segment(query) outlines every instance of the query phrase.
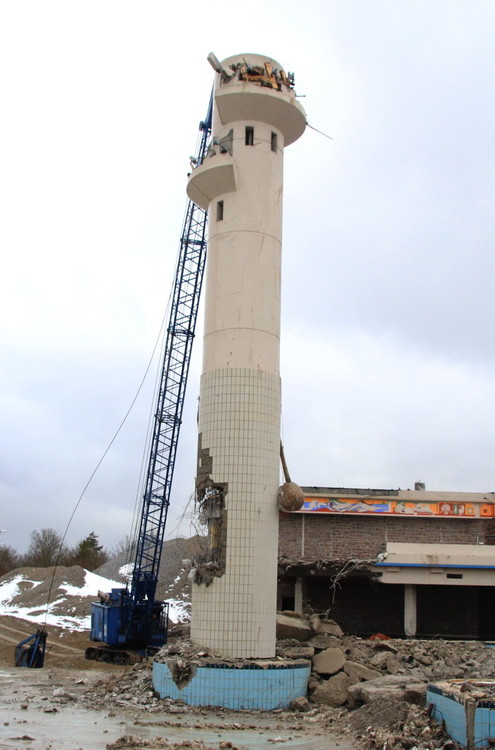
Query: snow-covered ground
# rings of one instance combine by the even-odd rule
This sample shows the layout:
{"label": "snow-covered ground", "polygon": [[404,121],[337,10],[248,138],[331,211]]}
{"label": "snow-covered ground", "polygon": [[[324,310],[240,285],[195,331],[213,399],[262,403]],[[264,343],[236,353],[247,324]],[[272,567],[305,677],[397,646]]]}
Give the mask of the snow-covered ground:
{"label": "snow-covered ground", "polygon": [[[84,580],[82,585],[76,586],[68,580],[57,581],[48,597],[49,580],[32,580],[36,577],[18,572],[10,577],[6,575],[0,582],[0,615],[11,615],[34,623],[52,625],[65,629],[82,631],[90,629],[90,601],[98,599],[98,590],[108,591],[113,587],[121,587],[122,583],[105,578],[84,570]],[[32,569],[32,573],[42,571],[42,569]]]}
{"label": "snow-covered ground", "polygon": [[[68,630],[83,631],[90,629],[91,619],[91,601],[98,601],[98,591],[110,592],[111,588],[122,588],[124,583],[106,578],[80,568],[61,568],[56,569],[55,576],[51,579],[53,569],[31,568],[14,571],[0,579],[0,615],[11,615],[41,625],[51,625]],[[190,621],[188,604],[176,597],[169,600],[169,618],[174,623]],[[123,575],[129,576],[132,570],[118,571]]]}
{"label": "snow-covered ground", "polygon": [[190,621],[190,605],[188,606],[184,601],[177,599],[168,599],[169,607],[169,618],[174,624],[181,623],[185,623]]}

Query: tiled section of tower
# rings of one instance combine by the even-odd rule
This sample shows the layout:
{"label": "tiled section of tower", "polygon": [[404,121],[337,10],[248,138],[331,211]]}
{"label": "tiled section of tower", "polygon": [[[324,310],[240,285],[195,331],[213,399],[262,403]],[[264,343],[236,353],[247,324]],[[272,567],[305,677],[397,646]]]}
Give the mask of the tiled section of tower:
{"label": "tiled section of tower", "polygon": [[193,587],[191,637],[195,642],[230,658],[272,658],[275,654],[279,466],[280,434],[280,378],[279,369],[283,164],[283,149],[302,135],[306,125],[306,114],[296,99],[291,78],[275,60],[261,55],[243,54],[216,62],[212,140],[207,157],[190,175],[187,195],[209,213],[203,364],[200,392],[197,497],[201,516],[208,528],[208,541],[202,561],[196,566]]}

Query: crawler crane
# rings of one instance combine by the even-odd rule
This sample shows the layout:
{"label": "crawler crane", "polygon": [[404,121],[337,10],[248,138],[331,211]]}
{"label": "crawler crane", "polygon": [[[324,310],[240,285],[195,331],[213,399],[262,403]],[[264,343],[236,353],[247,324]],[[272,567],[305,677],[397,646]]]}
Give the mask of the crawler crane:
{"label": "crawler crane", "polygon": [[[113,588],[109,594],[99,593],[100,601],[92,604],[90,639],[107,645],[87,648],[86,657],[90,659],[127,663],[131,657],[125,650],[142,651],[155,649],[164,644],[167,638],[168,604],[155,598],[176,454],[189,367],[206,258],[206,237],[207,213],[189,200],[184,223],[176,272],[156,409],[134,562],[131,582],[128,588]],[[206,154],[211,131],[212,103],[210,98],[207,117],[200,125],[200,136],[198,152],[192,163],[201,164]]]}

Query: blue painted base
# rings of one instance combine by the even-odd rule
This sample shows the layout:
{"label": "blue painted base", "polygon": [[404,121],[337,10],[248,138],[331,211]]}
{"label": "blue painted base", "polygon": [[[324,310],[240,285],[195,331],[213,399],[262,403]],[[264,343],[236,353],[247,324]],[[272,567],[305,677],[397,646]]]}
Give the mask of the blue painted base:
{"label": "blue painted base", "polygon": [[184,701],[188,705],[201,706],[212,705],[237,710],[272,710],[280,708],[287,708],[293,699],[306,695],[311,666],[309,661],[299,661],[279,663],[271,661],[242,662],[237,665],[221,662],[198,664],[188,663],[190,671],[188,678],[180,675],[175,660],[170,659],[166,662],[154,662],[152,676],[154,688],[161,697]]}
{"label": "blue painted base", "polygon": [[[432,717],[440,723],[444,722],[448,734],[464,748],[471,750],[491,747],[495,736],[495,702],[489,698],[473,698],[470,692],[461,692],[460,688],[464,680],[447,680],[429,685],[427,692],[427,705],[432,706]],[[481,680],[471,681],[481,692],[486,691],[491,694],[495,686],[495,680]]]}

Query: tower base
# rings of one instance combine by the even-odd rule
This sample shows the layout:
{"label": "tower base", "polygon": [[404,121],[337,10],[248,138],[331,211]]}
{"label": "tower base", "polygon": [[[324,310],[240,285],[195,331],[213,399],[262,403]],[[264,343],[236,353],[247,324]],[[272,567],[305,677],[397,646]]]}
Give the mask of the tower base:
{"label": "tower base", "polygon": [[208,663],[169,659],[163,662],[154,661],[152,675],[153,687],[161,697],[184,701],[187,705],[198,706],[216,706],[236,710],[263,710],[268,711],[287,707],[295,698],[306,695],[311,668],[311,662],[304,660],[288,660],[284,661],[264,660],[241,661],[237,662],[217,660]]}

